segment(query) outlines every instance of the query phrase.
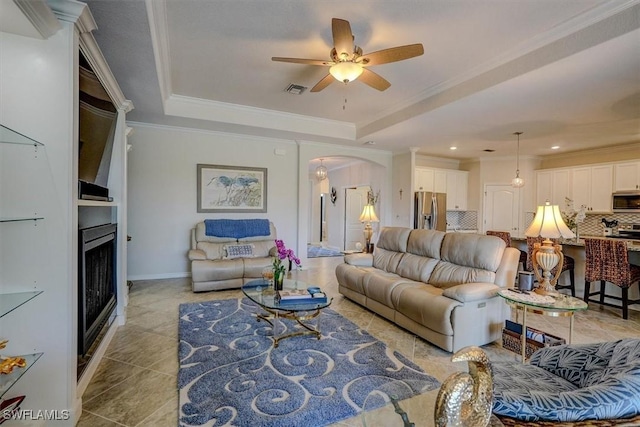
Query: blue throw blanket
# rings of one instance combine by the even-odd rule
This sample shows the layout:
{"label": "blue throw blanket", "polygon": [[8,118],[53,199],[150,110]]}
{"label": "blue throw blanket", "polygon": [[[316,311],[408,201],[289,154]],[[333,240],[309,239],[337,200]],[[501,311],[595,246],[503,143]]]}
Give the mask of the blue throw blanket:
{"label": "blue throw blanket", "polygon": [[248,237],[261,236],[270,236],[270,227],[269,220],[265,219],[243,219],[239,220],[225,219],[214,219],[216,220],[207,219],[205,222],[205,233],[207,236],[224,237],[236,238],[236,239]]}

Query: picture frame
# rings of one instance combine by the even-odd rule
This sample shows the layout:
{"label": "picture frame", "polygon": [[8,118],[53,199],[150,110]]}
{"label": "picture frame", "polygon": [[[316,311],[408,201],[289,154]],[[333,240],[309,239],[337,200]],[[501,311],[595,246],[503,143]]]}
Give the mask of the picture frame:
{"label": "picture frame", "polygon": [[202,164],[197,164],[197,213],[260,213],[267,212],[267,168]]}

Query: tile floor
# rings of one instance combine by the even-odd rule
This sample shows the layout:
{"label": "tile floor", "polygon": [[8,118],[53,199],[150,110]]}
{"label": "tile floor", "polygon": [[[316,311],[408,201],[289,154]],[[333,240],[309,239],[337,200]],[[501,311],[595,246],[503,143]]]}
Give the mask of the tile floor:
{"label": "tile floor", "polygon": [[[195,293],[191,292],[190,278],[136,281],[130,290],[130,303],[127,309],[127,324],[119,328],[83,397],[83,411],[78,427],[132,426],[175,427],[177,423],[178,396],[176,381],[178,366],[177,354],[178,318],[178,307],[181,303],[215,299],[236,298],[243,296],[240,290]],[[334,269],[343,260],[339,257],[310,259],[306,270],[298,272],[300,279],[320,286],[334,297],[333,308],[376,337],[402,353],[440,381],[444,380],[453,372],[466,371],[466,364],[449,362],[452,355],[434,346],[341,296],[338,292]],[[573,343],[588,343],[640,336],[640,311],[631,311],[629,320],[621,320],[620,311],[593,306],[587,311],[576,314]],[[568,319],[528,315],[528,325],[565,337],[569,334]],[[504,349],[497,342],[483,347],[493,361],[518,360],[518,356]],[[340,426],[362,426],[360,418],[336,424]]]}

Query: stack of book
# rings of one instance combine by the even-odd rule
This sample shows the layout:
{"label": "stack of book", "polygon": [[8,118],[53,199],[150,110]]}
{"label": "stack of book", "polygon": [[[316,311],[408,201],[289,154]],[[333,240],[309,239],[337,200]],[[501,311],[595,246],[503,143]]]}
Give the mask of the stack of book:
{"label": "stack of book", "polygon": [[310,287],[307,289],[287,289],[279,291],[280,297],[280,304],[296,304],[319,303],[327,303],[327,295],[317,287]]}

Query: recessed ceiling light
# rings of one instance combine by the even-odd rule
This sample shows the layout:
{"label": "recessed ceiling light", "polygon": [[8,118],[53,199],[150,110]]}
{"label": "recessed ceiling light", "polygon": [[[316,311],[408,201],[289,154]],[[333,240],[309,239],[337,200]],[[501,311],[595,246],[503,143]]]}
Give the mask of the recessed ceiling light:
{"label": "recessed ceiling light", "polygon": [[455,150],[458,148],[456,146],[452,146],[451,145],[450,150]]}
{"label": "recessed ceiling light", "polygon": [[556,150],[560,148],[560,146],[559,146],[555,145],[557,146],[552,146],[551,148],[552,150]]}
{"label": "recessed ceiling light", "polygon": [[375,145],[375,141],[369,140],[371,141],[367,141],[363,144],[366,145]]}
{"label": "recessed ceiling light", "polygon": [[491,153],[496,151],[492,149],[485,149],[482,151],[487,152]]}

